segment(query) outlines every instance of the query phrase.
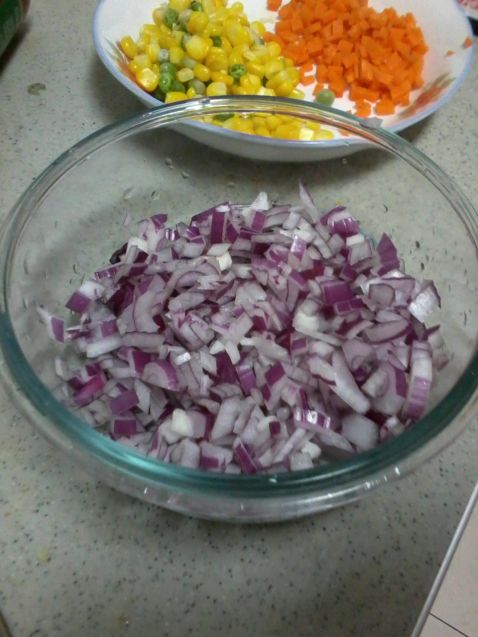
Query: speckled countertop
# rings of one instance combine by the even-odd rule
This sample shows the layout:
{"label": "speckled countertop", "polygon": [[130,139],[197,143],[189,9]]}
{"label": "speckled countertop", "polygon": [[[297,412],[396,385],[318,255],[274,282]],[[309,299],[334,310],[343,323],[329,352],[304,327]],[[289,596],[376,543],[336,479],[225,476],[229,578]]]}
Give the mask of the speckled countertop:
{"label": "speckled countertop", "polygon": [[[76,472],[27,425],[0,388],[0,606],[16,637],[120,637],[125,635],[174,637],[210,635],[280,637],[407,636],[416,620],[478,474],[478,426],[471,427],[451,448],[412,476],[355,505],[301,521],[274,526],[234,527],[193,520],[143,504],[113,491]],[[0,213],[3,217],[25,187],[57,155],[85,135],[111,121],[139,111],[142,106],[109,76],[95,57],[89,30],[95,1],[35,0],[24,35],[0,62]],[[435,116],[406,134],[458,181],[470,198],[478,204],[478,101],[478,62],[476,58],[470,77],[454,99]]]}

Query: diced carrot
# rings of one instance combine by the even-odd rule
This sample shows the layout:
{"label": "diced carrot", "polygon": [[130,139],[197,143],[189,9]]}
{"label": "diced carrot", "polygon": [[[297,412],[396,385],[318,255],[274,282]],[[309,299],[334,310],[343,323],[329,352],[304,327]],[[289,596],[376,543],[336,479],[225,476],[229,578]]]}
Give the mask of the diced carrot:
{"label": "diced carrot", "polygon": [[[396,105],[409,102],[410,93],[413,89],[423,85],[423,60],[428,49],[421,29],[411,13],[400,15],[391,7],[379,12],[369,5],[369,0],[290,0],[282,6],[282,0],[267,0],[267,7],[276,6],[278,13],[274,34],[266,34],[264,39],[281,43],[283,55],[292,59],[295,65],[300,66],[300,77],[302,84],[307,85],[317,82],[314,87],[315,94],[326,84],[338,97],[348,90],[350,99],[356,103],[356,112],[367,116],[371,111],[371,104],[375,104],[377,114],[384,115],[393,113]],[[472,42],[468,39],[463,43],[463,47],[471,46]]]}
{"label": "diced carrot", "polygon": [[315,80],[313,73],[314,67],[313,63],[310,62],[305,64],[300,67],[300,80],[302,84],[307,85],[312,84]]}
{"label": "diced carrot", "polygon": [[350,53],[353,51],[354,47],[353,43],[345,39],[341,39],[343,40],[340,40],[337,46],[338,50],[342,53],[347,54],[345,53]]}
{"label": "diced carrot", "polygon": [[409,81],[406,81],[398,85],[390,87],[390,92],[391,98],[394,103],[398,103],[402,99],[404,95],[408,95],[412,89],[411,85]]}
{"label": "diced carrot", "polygon": [[294,33],[298,34],[302,32],[304,27],[301,16],[297,13],[292,16],[290,24],[291,24],[291,29]]}
{"label": "diced carrot", "polygon": [[308,86],[314,84],[316,80],[315,79],[313,75],[309,75],[307,76],[301,77],[301,84],[305,86]]}
{"label": "diced carrot", "polygon": [[338,19],[337,19],[332,22],[332,34],[335,36],[342,36],[343,32],[343,24],[342,20]]}
{"label": "diced carrot", "polygon": [[292,15],[294,10],[292,2],[281,7],[279,11],[279,18],[282,19],[289,19]]}
{"label": "diced carrot", "polygon": [[317,67],[316,74],[316,78],[318,82],[327,82],[328,80],[328,70],[326,66],[322,64],[318,64]]}
{"label": "diced carrot", "polygon": [[280,35],[283,33],[290,33],[291,31],[291,22],[288,20],[285,20],[278,22],[275,29],[276,33]]}
{"label": "diced carrot", "polygon": [[323,28],[321,23],[317,21],[317,22],[312,23],[309,28],[309,32],[313,35],[322,31]]}
{"label": "diced carrot", "polygon": [[345,91],[346,87],[345,81],[341,78],[335,78],[334,80],[329,83],[329,87],[337,97],[342,97]]}
{"label": "diced carrot", "polygon": [[392,75],[384,71],[380,70],[375,70],[374,75],[374,79],[378,82],[385,87],[389,87],[393,82],[394,79]]}
{"label": "diced carrot", "polygon": [[313,95],[317,95],[322,89],[323,91],[324,85],[323,83],[317,83],[314,88],[313,91]]}
{"label": "diced carrot", "polygon": [[271,11],[276,11],[280,8],[282,0],[267,0],[267,9]]}
{"label": "diced carrot", "polygon": [[384,98],[376,103],[375,108],[375,113],[380,116],[390,115],[395,112],[395,105],[390,99]]}
{"label": "diced carrot", "polygon": [[317,37],[314,38],[309,40],[306,45],[309,56],[314,57],[323,49],[323,43],[321,39]]}
{"label": "diced carrot", "polygon": [[392,71],[393,71],[403,65],[403,61],[400,55],[395,51],[394,51],[388,60],[388,66],[391,72]]}
{"label": "diced carrot", "polygon": [[463,46],[464,49],[469,48],[471,47],[473,43],[471,38],[468,36],[464,41],[462,46]]}
{"label": "diced carrot", "polygon": [[371,114],[371,104],[365,101],[361,100],[356,102],[356,109],[355,114],[359,117],[369,117]]}

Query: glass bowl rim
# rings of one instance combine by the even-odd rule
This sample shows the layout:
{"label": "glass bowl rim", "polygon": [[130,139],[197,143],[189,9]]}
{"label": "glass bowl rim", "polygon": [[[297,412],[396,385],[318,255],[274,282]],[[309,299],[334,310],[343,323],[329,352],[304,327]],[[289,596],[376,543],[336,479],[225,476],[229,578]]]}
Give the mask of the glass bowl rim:
{"label": "glass bowl rim", "polygon": [[[310,470],[248,476],[208,472],[166,463],[140,454],[108,438],[89,426],[54,397],[31,368],[16,338],[8,311],[9,275],[16,245],[31,213],[59,180],[94,153],[138,133],[178,123],[191,117],[228,112],[270,111],[316,119],[359,135],[361,139],[385,150],[414,168],[439,191],[459,217],[474,244],[478,247],[478,216],[470,201],[442,169],[415,147],[392,132],[379,129],[376,120],[362,120],[338,110],[286,98],[255,96],[201,98],[162,106],[106,126],[80,141],[54,160],[25,191],[8,214],[0,230],[0,328],[0,345],[8,370],[8,380],[13,382],[35,410],[35,416],[42,414],[56,430],[98,461],[145,484],[220,497],[270,498],[331,491],[353,487],[379,474],[400,475],[399,467],[444,430],[469,403],[478,386],[478,355],[477,351],[451,389],[420,421],[400,435],[371,450],[348,459]],[[54,438],[52,430],[48,437]]]}

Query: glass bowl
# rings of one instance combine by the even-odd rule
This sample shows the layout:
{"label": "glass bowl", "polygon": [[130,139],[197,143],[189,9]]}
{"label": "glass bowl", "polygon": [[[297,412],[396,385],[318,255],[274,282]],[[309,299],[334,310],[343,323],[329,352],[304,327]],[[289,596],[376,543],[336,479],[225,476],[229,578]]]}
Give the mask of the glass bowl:
{"label": "glass bowl", "polygon": [[[476,412],[478,373],[476,316],[478,311],[477,213],[453,182],[429,159],[397,136],[340,112],[301,102],[277,98],[219,97],[173,104],[106,127],[70,149],[50,165],[20,198],[3,225],[0,241],[0,343],[3,354],[2,377],[35,427],[86,470],[115,488],[167,508],[200,517],[234,521],[274,521],[306,515],[350,502],[413,470],[452,441]],[[434,280],[443,298],[439,319],[451,358],[433,389],[431,409],[424,418],[401,435],[368,452],[311,470],[273,475],[239,476],[190,470],[145,457],[95,431],[56,399],[53,390],[58,384],[52,363],[59,347],[50,340],[34,306],[41,304],[58,313],[73,290],[80,284],[84,272],[90,274],[122,244],[131,231],[123,224],[127,215],[134,222],[159,211],[169,213],[172,221],[182,220],[221,201],[252,201],[260,190],[266,190],[273,199],[296,203],[299,179],[305,181],[320,209],[327,209],[339,202],[348,204],[371,237],[386,231],[393,237],[411,275]],[[167,128],[191,118],[234,112],[295,115],[352,135],[369,149],[346,159],[297,164],[261,163],[230,156],[183,138]]]}

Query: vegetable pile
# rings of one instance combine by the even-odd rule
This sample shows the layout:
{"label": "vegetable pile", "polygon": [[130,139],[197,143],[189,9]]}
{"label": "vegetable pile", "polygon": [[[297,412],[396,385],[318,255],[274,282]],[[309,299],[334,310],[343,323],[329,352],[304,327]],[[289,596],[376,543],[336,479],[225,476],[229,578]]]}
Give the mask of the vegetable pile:
{"label": "vegetable pile", "polygon": [[[368,0],[291,0],[282,6],[282,0],[268,0],[267,7],[278,12],[274,32],[268,32],[261,21],[249,21],[241,1],[228,5],[227,0],[168,0],[152,12],[152,23],[142,25],[138,39],[125,35],[118,44],[126,59],[122,67],[140,87],[166,103],[184,100],[204,95],[266,95],[304,99],[306,87],[312,84],[316,102],[329,107],[337,97],[348,96],[355,105],[354,113],[361,117],[393,115],[396,108],[409,105],[411,92],[423,86],[422,70],[427,47],[421,30],[412,14],[400,15],[391,7],[379,12],[368,6]],[[264,118],[232,114],[226,118],[211,118],[206,121],[235,131],[283,139],[314,141],[334,138],[334,132],[292,117]]]}
{"label": "vegetable pile", "polygon": [[370,116],[373,104],[375,114],[381,116],[393,114],[397,105],[404,106],[409,104],[411,91],[423,86],[422,73],[425,53],[428,49],[422,33],[412,13],[401,16],[391,7],[379,12],[368,5],[368,0],[291,0],[281,8],[282,0],[268,0],[268,9],[279,10],[274,34],[266,33],[265,40],[279,43],[285,55],[292,59],[301,69],[301,83],[305,85],[317,83],[313,92],[320,93],[326,84],[334,96],[341,97],[347,89],[350,98],[356,105],[356,113],[363,117]]}
{"label": "vegetable pile", "polygon": [[83,361],[78,369],[58,356],[54,366],[62,381],[59,391],[63,400],[92,426],[104,428],[113,439],[154,458],[192,468],[231,473],[273,472],[311,468],[323,458],[342,457],[368,450],[414,423],[425,413],[435,373],[447,360],[438,326],[426,327],[424,322],[441,304],[432,281],[418,281],[405,273],[392,240],[384,233],[377,245],[360,231],[359,223],[343,205],[320,215],[307,189],[301,184],[299,206],[273,204],[263,192],[249,205],[226,202],[194,215],[189,223],[168,227],[166,214],[158,214],[140,223],[137,235],[130,238],[95,275],[74,292],[65,306],[78,316],[73,326],[39,308],[54,340],[70,344]]}
{"label": "vegetable pile", "polygon": [[260,22],[249,22],[241,2],[235,2],[228,8],[225,0],[170,0],[153,11],[153,24],[144,24],[140,36],[135,42],[130,36],[123,37],[119,43],[122,50],[130,60],[129,69],[141,87],[167,103],[203,95],[272,95],[301,98],[305,95],[296,89],[299,81],[299,73],[291,60],[281,55],[281,48],[276,42],[264,43],[261,39],[265,32],[265,26]]}

